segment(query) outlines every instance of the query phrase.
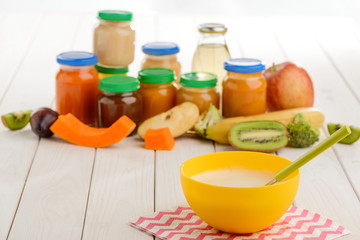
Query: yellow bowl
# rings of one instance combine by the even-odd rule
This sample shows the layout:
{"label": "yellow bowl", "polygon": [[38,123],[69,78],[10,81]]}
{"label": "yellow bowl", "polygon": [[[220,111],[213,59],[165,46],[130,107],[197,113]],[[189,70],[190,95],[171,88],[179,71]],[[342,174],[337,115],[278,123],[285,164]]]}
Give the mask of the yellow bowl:
{"label": "yellow bowl", "polygon": [[226,232],[233,233],[253,233],[265,229],[274,223],[287,211],[294,199],[297,191],[300,177],[299,170],[296,171],[287,178],[279,183],[269,186],[257,187],[229,187],[217,186],[200,182],[193,179],[191,177],[203,171],[224,168],[234,166],[239,166],[242,168],[254,170],[270,170],[276,173],[292,162],[282,157],[269,154],[253,152],[237,151],[235,152],[221,152],[208,154],[196,157],[189,160],[182,164],[180,171],[182,188],[187,201],[196,214],[205,222],[216,229]]}

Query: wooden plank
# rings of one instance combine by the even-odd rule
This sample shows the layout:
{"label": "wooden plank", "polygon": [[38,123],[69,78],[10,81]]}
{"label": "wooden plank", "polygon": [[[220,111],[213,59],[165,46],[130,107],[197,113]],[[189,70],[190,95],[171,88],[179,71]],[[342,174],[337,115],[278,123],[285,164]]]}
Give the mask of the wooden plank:
{"label": "wooden plank", "polygon": [[[75,32],[76,28],[72,23],[76,23],[80,17],[64,15],[54,14],[45,17],[41,26],[19,70],[0,107],[1,111],[17,108],[26,108],[35,109],[42,106],[49,106],[54,96],[54,77],[58,67],[55,60],[55,55],[63,49],[69,48],[72,39],[67,38]],[[55,187],[58,182],[68,173],[79,167],[76,161],[69,165],[69,168],[54,174],[45,175],[40,182],[37,174],[41,174],[48,169],[58,169],[57,166],[52,166],[52,160],[58,161],[60,170],[63,163],[61,155],[54,155],[51,150],[57,147],[41,140],[39,151],[40,155],[35,157],[32,172],[29,176],[28,181],[28,188],[25,188],[22,201],[21,201],[12,226],[9,238],[23,238],[25,233],[28,239],[38,239],[39,236],[47,236],[52,234],[66,236],[74,236],[75,232],[70,228],[66,229],[68,219],[64,216],[57,218],[59,216],[50,211],[46,211],[46,208],[59,205],[59,202],[53,202],[54,199],[48,197],[49,193],[43,190],[51,188],[52,183],[54,188],[53,193],[60,193],[67,190],[71,192],[75,190],[81,192],[75,185],[68,184],[66,190],[64,185],[60,184]],[[18,148],[28,153],[28,158],[20,159],[23,161],[13,170],[20,173],[13,179],[24,184],[32,158],[33,158],[38,142],[38,138],[28,130],[28,138],[32,140],[31,144],[23,145],[21,141],[8,142],[17,148],[11,147],[7,150],[8,154],[16,154]],[[7,206],[16,206],[12,210],[14,215],[15,213],[17,204],[21,195],[22,191],[18,183],[10,183],[7,185],[13,187],[17,195],[5,200],[11,203]],[[69,224],[82,224],[83,214],[77,215],[70,219]],[[74,201],[74,205],[70,205],[67,207],[78,209],[78,201]],[[33,206],[40,198],[43,205]],[[67,214],[66,210],[59,209],[59,214]],[[29,226],[25,231],[21,231],[24,225]],[[82,174],[78,174],[79,179],[86,174],[85,172]],[[75,183],[82,181],[74,177]],[[85,198],[86,199],[87,189],[85,185]],[[68,200],[75,196],[68,195]],[[77,223],[70,220],[81,220]],[[72,209],[71,214],[78,211]],[[78,230],[79,237],[82,229]],[[48,161],[50,155],[53,159]],[[84,170],[84,165],[79,169]],[[43,69],[39,70],[40,65]],[[48,228],[45,226],[52,226]]]}
{"label": "wooden plank", "polygon": [[[350,107],[345,105],[343,101],[337,101],[333,96],[339,96],[339,94],[352,104],[352,108],[357,107],[356,101],[350,93],[313,38],[305,32],[299,32],[299,28],[293,28],[293,23],[289,20],[273,19],[271,22],[268,18],[267,23],[271,26],[280,21],[285,24],[281,29],[277,28],[274,32],[278,32],[275,40],[271,40],[270,34],[261,44],[251,45],[252,39],[259,39],[263,34],[263,32],[244,32],[244,28],[238,29],[242,34],[243,38],[247,38],[248,43],[246,57],[257,56],[262,59],[287,59],[287,55],[291,61],[300,62],[313,78],[316,99],[315,106],[321,109],[324,113],[326,117],[331,116],[338,116],[343,113],[347,118],[352,119]],[[360,214],[359,203],[334,153],[331,151],[324,155],[320,155],[315,162],[310,164],[302,169],[302,179],[296,200],[296,204],[300,206],[322,214],[342,224],[354,232],[350,238],[356,238],[359,234],[358,230],[355,226],[360,224],[359,219]],[[291,159],[295,159],[307,149],[299,149],[283,148],[278,155]],[[253,29],[259,29],[263,24],[263,19],[247,21],[242,22]],[[352,206],[352,212],[339,209],[338,206]],[[324,186],[321,179],[328,179],[331,184]],[[330,90],[332,88],[336,89],[336,93]],[[280,45],[276,44],[278,40]]]}
{"label": "wooden plank", "polygon": [[0,212],[3,214],[0,214],[0,239],[6,239],[7,236],[17,209],[18,204],[27,176],[30,167],[38,144],[38,138],[35,137],[30,129],[13,132],[5,129],[0,129],[0,150],[1,154],[0,163]]}
{"label": "wooden plank", "polygon": [[[10,132],[1,125],[0,134],[0,151],[2,154],[0,161],[0,210],[0,239],[5,239],[8,233],[21,195],[25,180],[35,152],[38,144],[38,138],[34,138],[32,133],[28,128],[22,131]],[[3,12],[0,17],[0,39],[4,46],[9,46],[2,50],[0,57],[0,61],[3,71],[0,72],[0,104],[11,82],[14,78],[23,58],[26,53],[27,49],[31,43],[32,37],[37,31],[41,15],[30,14],[8,13]],[[2,114],[6,112],[21,109],[21,106],[14,105],[10,102],[8,108],[5,108],[3,104],[0,105],[0,111]],[[34,21],[27,21],[30,17]],[[17,18],[20,21],[12,21]],[[23,38],[26,34],[29,38]]]}
{"label": "wooden plank", "polygon": [[[186,204],[181,187],[179,170],[182,163],[191,158],[200,155],[215,151],[212,143],[208,141],[198,139],[197,136],[186,135],[182,137],[177,138],[175,146],[172,151],[156,151],[156,161],[155,170],[156,174],[155,183],[155,210],[158,211],[175,207],[181,204]],[[197,42],[196,31],[197,27],[193,18],[184,16],[173,16],[164,15],[159,16],[158,27],[158,39],[168,41],[176,42],[180,46],[181,50],[179,54],[179,59],[182,65],[182,71],[183,73],[191,70],[191,63]]]}
{"label": "wooden plank", "polygon": [[[329,59],[329,61],[333,64],[337,71],[359,103],[360,103],[360,84],[357,79],[360,73],[357,65],[360,60],[360,43],[358,34],[357,25],[350,19],[346,18],[344,19],[332,18],[327,20],[326,28],[319,32],[315,31],[314,27],[310,28],[310,23],[309,28],[314,31],[314,35],[325,54]],[[355,189],[359,198],[360,198],[360,177],[359,173],[360,169],[360,163],[359,159],[360,153],[360,141],[352,145],[347,145],[337,144],[334,148],[337,155],[346,171],[350,181]],[[328,119],[328,122],[348,124],[352,124],[356,126],[360,126],[360,122],[359,118],[351,117],[352,112],[348,113],[349,118],[342,118],[341,122],[336,118]],[[334,32],[334,28],[339,30],[335,31]]]}
{"label": "wooden plank", "polygon": [[2,46],[7,46],[2,49],[0,57],[0,68],[4,70],[0,72],[0,101],[1,101],[11,82],[16,74],[17,69],[19,68],[22,62],[23,58],[26,54],[29,47],[35,35],[39,28],[40,22],[42,18],[42,14],[26,13],[18,13],[13,12],[9,13],[1,14],[0,25],[0,37]]}
{"label": "wooden plank", "polygon": [[169,209],[182,205],[187,204],[180,183],[180,165],[191,158],[204,154],[214,152],[213,144],[209,141],[200,139],[196,136],[187,135],[176,139],[176,142],[175,146],[171,152],[163,151],[156,151],[156,165],[155,192],[155,210],[157,211]]}
{"label": "wooden plank", "polygon": [[94,149],[77,146],[66,143],[59,139],[50,139],[42,140],[29,175],[20,205],[10,234],[9,239],[80,239],[84,217],[92,167],[94,156]]}
{"label": "wooden plank", "polygon": [[[360,117],[359,104],[337,72],[333,67],[324,53],[312,38],[306,37],[305,32],[301,31],[278,32],[279,40],[289,56],[302,62],[304,67],[308,70],[314,82],[315,92],[317,97],[316,104],[325,114],[327,123],[331,118],[341,122],[356,122]],[[346,176],[351,179],[351,174],[345,175],[339,162],[335,162],[331,166],[327,160],[327,165],[321,165],[323,169],[318,176],[322,176],[329,183],[326,187],[318,182],[308,179],[303,181],[309,181],[311,187],[306,188],[303,195],[298,195],[297,202],[306,207],[320,210],[319,212],[337,221],[350,229],[354,234],[343,239],[352,239],[360,237],[360,231],[358,227],[360,224],[360,206],[358,198],[351,192],[353,191]],[[355,152],[353,147],[352,156],[347,155],[348,159],[339,159],[345,161],[357,161],[360,156],[355,154],[360,152]],[[351,211],[345,211],[337,209],[337,206],[351,206]],[[322,155],[317,158],[319,162],[324,159],[326,155]],[[336,155],[332,152],[331,158],[336,160]],[[352,163],[352,167],[358,167],[358,165]],[[318,201],[314,201],[314,197],[322,200]],[[334,96],[341,96],[341,101]],[[359,184],[353,186],[358,189]],[[318,167],[314,164],[313,170]]]}
{"label": "wooden plank", "polygon": [[[143,215],[151,214],[154,210],[154,151],[144,149],[143,142],[137,136],[129,137],[118,144],[105,149],[97,149],[96,161],[88,203],[88,208],[83,233],[83,239],[117,239],[121,238],[128,239],[151,239],[153,238],[128,226],[128,222],[133,218]],[[156,35],[155,26],[155,18],[150,15],[136,15],[134,21],[134,28],[136,31],[136,42],[135,61],[129,67],[130,71],[128,75],[133,76],[137,76],[143,56],[139,43],[154,40]]]}
{"label": "wooden plank", "polygon": [[107,148],[101,149],[97,149],[96,159],[92,181],[85,224],[84,228],[83,239],[151,239],[153,238],[127,225],[129,221],[141,215],[148,215],[154,211],[154,151],[144,149],[143,145],[143,141],[134,136],[128,138],[117,144]]}

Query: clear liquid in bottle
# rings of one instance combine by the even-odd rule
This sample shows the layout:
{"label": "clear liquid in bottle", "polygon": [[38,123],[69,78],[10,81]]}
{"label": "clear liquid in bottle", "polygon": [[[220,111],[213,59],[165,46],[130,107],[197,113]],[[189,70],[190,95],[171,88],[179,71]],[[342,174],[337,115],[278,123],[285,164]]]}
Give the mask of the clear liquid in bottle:
{"label": "clear liquid in bottle", "polygon": [[192,72],[207,72],[212,73],[216,75],[218,80],[218,89],[221,90],[222,86],[222,81],[226,75],[226,71],[224,69],[224,62],[231,58],[225,39],[225,35],[227,31],[225,25],[218,23],[204,23],[199,26],[198,30],[200,34],[199,42],[196,50],[193,57],[192,66]]}
{"label": "clear liquid in bottle", "polygon": [[200,44],[197,48],[194,55],[192,65],[192,72],[209,72],[217,75],[218,81],[218,85],[221,86],[221,83],[226,74],[226,70],[224,70],[224,62],[230,59],[230,54],[226,45],[222,44],[214,43],[207,43],[203,44]]}

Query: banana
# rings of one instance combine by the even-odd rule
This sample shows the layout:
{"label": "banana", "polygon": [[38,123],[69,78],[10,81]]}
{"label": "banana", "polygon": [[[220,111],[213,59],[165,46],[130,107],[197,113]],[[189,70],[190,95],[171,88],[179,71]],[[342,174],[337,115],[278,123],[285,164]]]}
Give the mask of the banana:
{"label": "banana", "polygon": [[282,123],[286,126],[293,120],[294,116],[298,113],[303,113],[308,122],[314,126],[314,127],[319,128],[323,125],[324,121],[324,115],[320,111],[315,108],[296,108],[292,109],[271,112],[263,114],[248,116],[235,117],[223,119],[219,121],[213,125],[207,128],[205,134],[205,138],[213,140],[219,143],[225,144],[229,144],[228,139],[228,133],[231,127],[237,123],[246,121],[267,120],[272,120],[277,121]]}

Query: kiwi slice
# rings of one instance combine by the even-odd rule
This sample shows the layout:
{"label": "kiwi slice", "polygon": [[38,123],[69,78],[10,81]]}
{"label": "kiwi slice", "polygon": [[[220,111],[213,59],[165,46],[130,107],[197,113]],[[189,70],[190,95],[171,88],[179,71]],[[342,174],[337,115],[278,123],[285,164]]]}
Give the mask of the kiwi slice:
{"label": "kiwi slice", "polygon": [[24,128],[29,122],[31,116],[32,110],[26,110],[22,111],[17,111],[5,114],[1,116],[1,118],[3,125],[11,130],[18,130]]}
{"label": "kiwi slice", "polygon": [[230,130],[228,137],[230,144],[234,147],[241,150],[248,150],[260,152],[273,152],[287,145],[288,141],[288,138],[286,134],[286,126],[279,122],[275,121],[251,121],[247,122],[241,122],[233,126]]}
{"label": "kiwi slice", "polygon": [[[350,126],[351,132],[351,134],[344,138],[340,141],[338,142],[340,143],[347,144],[351,144],[357,141],[360,137],[360,128],[352,126]],[[337,131],[339,129],[344,125],[340,124],[328,123],[330,124],[327,124],[328,131],[330,135]]]}

